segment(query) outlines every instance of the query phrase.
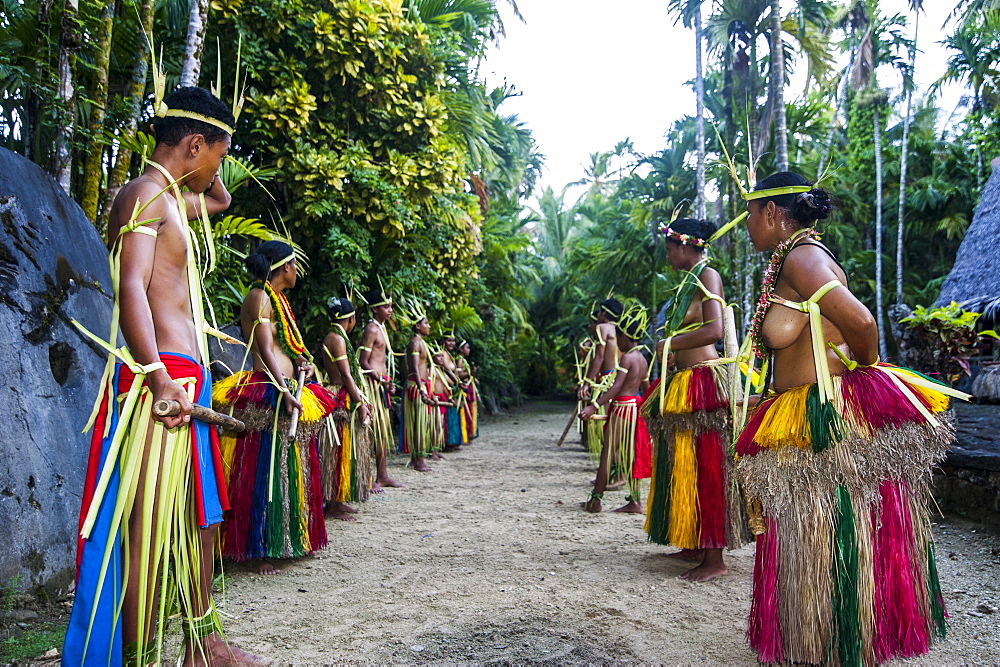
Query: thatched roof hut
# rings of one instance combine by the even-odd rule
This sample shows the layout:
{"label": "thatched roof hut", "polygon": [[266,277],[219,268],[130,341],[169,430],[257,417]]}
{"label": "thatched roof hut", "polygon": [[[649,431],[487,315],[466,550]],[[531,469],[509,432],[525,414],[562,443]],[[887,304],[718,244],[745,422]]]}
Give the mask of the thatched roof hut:
{"label": "thatched roof hut", "polygon": [[1000,158],[993,161],[993,172],[984,187],[972,222],[966,232],[958,251],[954,265],[943,285],[936,305],[945,305],[955,300],[966,310],[983,313],[981,321],[984,325],[993,326],[1000,322],[1000,250],[1000,170]]}

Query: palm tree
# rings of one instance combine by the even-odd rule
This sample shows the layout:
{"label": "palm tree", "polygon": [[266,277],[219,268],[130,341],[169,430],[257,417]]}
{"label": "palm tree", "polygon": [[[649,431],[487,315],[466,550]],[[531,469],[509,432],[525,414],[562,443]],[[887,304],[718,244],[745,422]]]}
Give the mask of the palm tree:
{"label": "palm tree", "polygon": [[[937,92],[945,82],[961,82],[972,90],[971,120],[977,124],[984,111],[984,105],[988,92],[997,92],[996,74],[996,65],[1000,57],[1000,15],[972,16],[942,42],[952,52],[948,59],[946,72],[931,88],[932,92]],[[980,142],[975,143],[977,180],[982,185],[982,158]]]}
{"label": "palm tree", "polygon": [[200,72],[206,30],[209,5],[208,0],[191,0],[185,48],[185,53],[180,78],[180,86],[197,86]]}
{"label": "palm tree", "polygon": [[[139,12],[139,35],[137,40],[131,79],[128,83],[126,100],[130,106],[130,112],[124,126],[120,131],[120,139],[127,139],[134,136],[145,96],[148,70],[148,63],[151,45],[145,35],[152,35],[154,8],[154,0],[142,0]],[[108,186],[105,191],[97,222],[98,229],[103,230],[106,226],[112,202],[127,178],[131,160],[132,152],[125,146],[125,142],[120,141],[114,167],[108,176]]]}
{"label": "palm tree", "polygon": [[850,4],[844,6],[835,13],[833,22],[847,33],[849,58],[847,66],[844,71],[840,84],[837,103],[833,113],[833,121],[829,127],[818,168],[818,174],[822,176],[832,147],[838,115],[842,116],[845,129],[848,121],[848,108],[850,81],[853,73],[857,50],[857,35],[867,28],[869,22],[865,7],[864,0],[853,0]]}
{"label": "palm tree", "polygon": [[59,122],[57,128],[54,167],[53,172],[58,183],[66,193],[70,194],[72,164],[72,141],[75,123],[74,102],[75,98],[74,83],[74,74],[76,58],[81,46],[81,27],[79,19],[79,0],[65,0],[62,16],[62,28],[59,47],[58,82],[57,92],[59,103]]}
{"label": "palm tree", "polygon": [[[896,284],[896,304],[903,304],[903,267],[904,245],[904,223],[906,196],[907,166],[912,98],[913,93],[912,88],[906,92],[906,99],[901,149],[899,195],[897,229]],[[923,0],[909,0],[909,4],[914,13],[913,47],[910,56],[910,68],[911,72],[915,71],[915,65],[919,27],[919,15],[922,10]]]}
{"label": "palm tree", "polygon": [[703,30],[701,10],[702,0],[670,0],[668,7],[669,11],[676,16],[676,21],[681,21],[685,27],[694,29],[695,37],[695,79],[696,111],[695,115],[696,127],[696,191],[695,208],[697,218],[706,218],[706,204],[704,192],[706,184],[705,167],[706,160],[704,122],[704,102],[705,95],[703,57]]}
{"label": "palm tree", "polygon": [[888,357],[885,333],[882,325],[884,312],[882,287],[883,277],[883,191],[883,174],[880,109],[886,102],[887,96],[877,85],[876,69],[882,64],[891,64],[903,73],[905,86],[912,86],[912,74],[907,63],[899,58],[897,53],[900,48],[912,48],[912,43],[904,38],[899,30],[906,22],[899,14],[889,18],[881,17],[878,0],[865,0],[866,11],[871,20],[858,48],[858,55],[851,78],[856,89],[864,89],[864,96],[859,95],[855,99],[856,104],[863,101],[873,107],[873,135],[875,155],[875,219],[874,223],[875,245],[875,316],[878,324],[880,357],[884,359]]}
{"label": "palm tree", "polygon": [[103,173],[102,169],[104,156],[102,135],[108,97],[108,70],[110,62],[114,16],[116,3],[111,0],[105,0],[99,19],[94,67],[94,84],[90,94],[92,100],[91,115],[88,131],[90,142],[84,166],[80,200],[82,209],[89,220],[96,220],[100,186]]}
{"label": "palm tree", "polygon": [[787,171],[789,167],[787,144],[787,132],[786,113],[784,99],[784,84],[785,70],[783,57],[784,53],[784,46],[782,38],[782,23],[780,5],[780,0],[771,0],[770,7],[770,90],[771,102],[774,112],[775,134],[775,154],[777,171]]}

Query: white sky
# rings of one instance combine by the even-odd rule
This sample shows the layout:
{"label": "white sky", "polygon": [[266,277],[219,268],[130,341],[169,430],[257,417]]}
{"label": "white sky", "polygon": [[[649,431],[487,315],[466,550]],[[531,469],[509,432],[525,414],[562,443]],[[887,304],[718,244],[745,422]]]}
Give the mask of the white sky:
{"label": "white sky", "polygon": [[[541,186],[550,185],[556,189],[583,177],[591,153],[612,149],[618,141],[631,137],[637,151],[650,154],[667,146],[663,136],[677,118],[694,112],[694,94],[685,82],[694,78],[693,31],[674,25],[662,0],[517,0],[525,23],[514,18],[507,4],[500,0],[507,35],[498,46],[491,49],[480,69],[489,87],[509,81],[523,94],[504,103],[503,113],[516,113],[532,130],[541,151],[546,157]],[[941,27],[952,8],[952,2],[932,0],[924,3],[925,13],[921,16],[916,80],[920,90],[924,90],[945,71],[946,51],[935,42],[946,36]],[[907,0],[881,0],[884,13],[907,13]],[[961,93],[954,85],[943,92],[942,106],[950,112]],[[792,82],[785,100],[795,99],[802,87]]]}

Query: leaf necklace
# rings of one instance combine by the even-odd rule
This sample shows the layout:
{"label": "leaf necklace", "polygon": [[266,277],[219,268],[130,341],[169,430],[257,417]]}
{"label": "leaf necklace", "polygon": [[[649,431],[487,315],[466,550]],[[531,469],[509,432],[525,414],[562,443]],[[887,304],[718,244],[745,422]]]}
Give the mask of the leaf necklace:
{"label": "leaf necklace", "polygon": [[268,281],[259,281],[253,286],[262,288],[270,299],[273,310],[277,317],[277,325],[278,343],[283,352],[293,361],[300,356],[311,357],[306,352],[305,345],[285,293],[275,291]]}

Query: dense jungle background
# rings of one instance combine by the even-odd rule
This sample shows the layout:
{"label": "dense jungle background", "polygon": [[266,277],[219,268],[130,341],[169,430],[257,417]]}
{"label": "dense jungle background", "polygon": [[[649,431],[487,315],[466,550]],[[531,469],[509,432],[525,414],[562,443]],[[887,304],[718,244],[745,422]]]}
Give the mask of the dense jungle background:
{"label": "dense jungle background", "polygon": [[[890,358],[896,346],[885,315],[889,304],[931,305],[949,269],[1000,145],[997,123],[1000,1],[962,0],[945,26],[929,26],[930,40],[943,38],[950,55],[944,81],[960,82],[967,92],[959,109],[939,109],[935,95],[912,96],[912,74],[919,65],[919,40],[904,38],[903,27],[921,19],[921,0],[911,0],[908,14],[887,14],[876,0],[668,0],[673,16],[694,31],[695,110],[665,130],[665,148],[655,154],[638,154],[627,139],[593,156],[580,181],[561,189],[535,187],[545,161],[525,121],[504,111],[504,102],[517,94],[516,81],[488,90],[479,71],[485,52],[505,32],[497,0],[136,0],[100,1],[4,0],[0,10],[0,145],[27,157],[49,171],[103,233],[110,203],[121,184],[141,170],[153,100],[147,33],[168,74],[167,89],[182,84],[214,85],[224,99],[246,98],[223,177],[235,199],[227,215],[212,221],[217,266],[205,279],[217,322],[230,322],[248,285],[241,258],[261,239],[290,236],[308,259],[308,274],[290,296],[311,347],[329,327],[323,306],[332,295],[383,285],[398,298],[410,294],[426,302],[439,330],[452,326],[471,341],[486,391],[503,403],[520,394],[565,391],[573,383],[572,353],[593,301],[612,291],[659,309],[674,282],[655,230],[679,206],[721,224],[738,214],[743,205],[722,161],[724,144],[745,178],[748,165],[761,176],[786,166],[822,181],[840,201],[840,210],[821,230],[850,273],[852,287],[880,317]],[[713,249],[730,299],[747,322],[763,265],[739,227]]]}

